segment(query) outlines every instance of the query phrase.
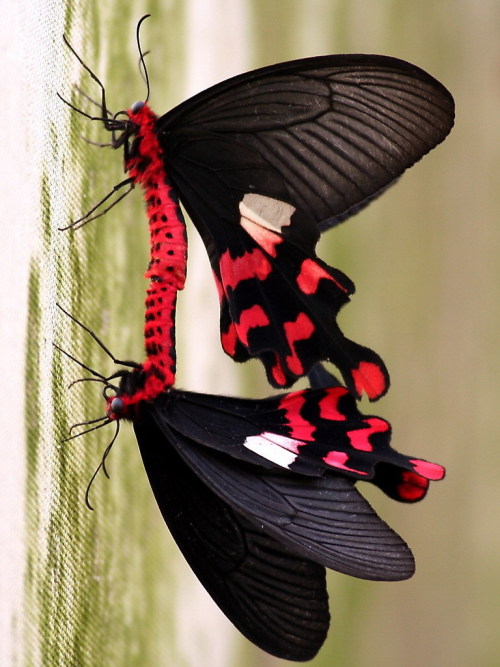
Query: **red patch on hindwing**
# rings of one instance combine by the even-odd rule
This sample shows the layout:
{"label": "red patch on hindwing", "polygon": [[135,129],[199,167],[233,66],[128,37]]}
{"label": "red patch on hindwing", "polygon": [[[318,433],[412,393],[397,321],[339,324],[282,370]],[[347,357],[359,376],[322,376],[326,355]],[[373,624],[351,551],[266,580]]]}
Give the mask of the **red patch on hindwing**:
{"label": "red patch on hindwing", "polygon": [[375,433],[383,433],[391,430],[388,423],[382,419],[375,417],[364,418],[363,423],[368,425],[368,428],[358,428],[352,431],[348,431],[347,434],[353,448],[357,450],[368,452],[373,451],[374,447],[369,438]]}
{"label": "red patch on hindwing", "polygon": [[410,459],[410,463],[412,463],[414,467],[415,472],[419,475],[423,476],[430,480],[440,480],[444,478],[445,474],[445,469],[441,465],[430,462],[424,460],[416,459]]}
{"label": "red patch on hindwing", "polygon": [[292,353],[286,357],[287,366],[291,373],[297,376],[304,374],[305,370],[296,349],[296,342],[303,340],[308,340],[315,330],[315,326],[309,317],[304,313],[300,313],[294,321],[285,322],[283,326],[284,331],[287,341]]}
{"label": "red patch on hindwing", "polygon": [[347,390],[343,387],[333,387],[325,389],[326,395],[319,401],[320,415],[322,419],[334,421],[345,421],[347,418],[345,414],[339,410],[339,398],[348,394]]}
{"label": "red patch on hindwing", "polygon": [[221,332],[221,342],[223,349],[229,356],[233,357],[235,354],[236,346],[238,342],[238,336],[235,323],[231,322],[226,332]]}
{"label": "red patch on hindwing", "polygon": [[271,377],[273,378],[275,386],[283,387],[288,384],[288,378],[285,373],[283,365],[279,359],[278,355],[274,355],[276,356],[276,360],[275,364],[271,368]]}
{"label": "red patch on hindwing", "polygon": [[283,330],[286,340],[291,352],[283,359],[277,354],[275,354],[275,362],[271,369],[271,375],[276,385],[283,387],[290,385],[290,373],[294,376],[299,377],[306,372],[297,349],[296,344],[300,341],[304,341],[309,339],[315,330],[314,324],[305,313],[299,313],[295,321],[287,321],[283,323]]}
{"label": "red patch on hindwing", "polygon": [[388,386],[386,377],[380,366],[372,362],[365,361],[361,361],[357,367],[352,369],[351,373],[357,395],[361,396],[365,393],[371,400],[375,400],[384,394],[387,390]]}
{"label": "red patch on hindwing", "polygon": [[416,502],[425,496],[427,492],[429,484],[429,480],[411,471],[401,471],[401,480],[397,486],[397,491],[401,500],[408,502]]}
{"label": "red patch on hindwing", "polygon": [[316,430],[316,426],[302,416],[300,413],[306,402],[305,392],[295,392],[285,396],[279,403],[279,408],[285,410],[285,423],[290,429],[290,435],[295,439],[309,441],[313,440],[314,434]]}
{"label": "red patch on hindwing", "polygon": [[219,267],[221,279],[226,293],[229,288],[236,289],[240,282],[245,280],[254,279],[261,281],[265,280],[272,271],[272,267],[268,259],[258,247],[250,251],[246,252],[241,256],[235,258],[231,257],[230,251],[227,251],[222,254],[219,261]]}
{"label": "red patch on hindwing", "polygon": [[250,330],[256,328],[267,326],[270,324],[268,317],[260,305],[255,305],[250,308],[243,311],[240,315],[239,321],[234,326],[236,333],[237,331],[238,339],[246,346],[248,346],[248,338]]}
{"label": "red patch on hindwing", "polygon": [[333,277],[331,273],[321,266],[313,259],[307,257],[302,263],[299,275],[297,277],[296,281],[299,288],[304,294],[309,295],[315,294],[317,292],[320,280],[327,280],[332,282],[337,286],[339,290],[348,294],[352,293],[352,289],[350,285],[346,287]]}
{"label": "red patch on hindwing", "polygon": [[266,253],[272,257],[276,257],[277,253],[277,246],[285,241],[283,237],[278,234],[267,229],[253,222],[243,218],[240,223],[242,227]]}
{"label": "red patch on hindwing", "polygon": [[361,471],[346,465],[346,463],[349,459],[349,455],[345,452],[333,450],[326,455],[323,460],[328,465],[336,469],[344,471],[353,473],[357,476],[369,475],[366,471]]}

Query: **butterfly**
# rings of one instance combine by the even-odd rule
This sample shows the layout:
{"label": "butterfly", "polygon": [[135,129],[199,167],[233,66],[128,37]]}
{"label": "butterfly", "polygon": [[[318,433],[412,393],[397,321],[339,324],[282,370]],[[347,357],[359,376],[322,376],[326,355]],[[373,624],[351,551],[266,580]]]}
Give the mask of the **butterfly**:
{"label": "butterfly", "polygon": [[325,641],[330,621],[325,567],[363,579],[395,581],[412,577],[415,563],[409,545],[380,518],[356,487],[357,480],[372,482],[392,498],[412,503],[425,497],[430,480],[443,479],[443,466],[399,453],[390,446],[391,427],[384,419],[360,414],[354,397],[332,376],[319,366],[310,374],[313,387],[264,399],[246,399],[197,393],[170,388],[149,401],[139,399],[150,374],[142,365],[132,365],[131,370],[121,369],[108,378],[84,367],[103,382],[108,413],[101,423],[117,422],[117,431],[101,462],[102,469],[122,420],[131,420],[151,487],[166,524],[189,565],[222,611],[244,636],[265,651],[288,660],[310,660]]}
{"label": "butterfly", "polygon": [[[348,389],[358,397],[365,393],[372,401],[386,393],[390,381],[384,363],[374,351],[345,337],[336,322],[337,313],[354,292],[354,284],[340,271],[324,263],[314,252],[320,233],[360,210],[386,189],[407,169],[446,137],[454,123],[454,99],[442,84],[421,69],[397,58],[373,55],[330,55],[285,62],[241,74],[201,92],[158,118],[145,101],[133,104],[127,111],[112,115],[106,107],[104,86],[75,53],[102,90],[102,116],[97,117],[112,134],[111,146],[124,148],[124,161],[129,177],[118,186],[140,184],[144,187],[150,225],[168,221],[177,231],[183,227],[182,215],[175,227],[173,211],[180,212],[177,199],[183,204],[206,245],[220,299],[221,344],[228,355],[240,363],[254,357],[261,359],[271,386],[287,388],[322,359],[336,364]],[[179,245],[177,268],[182,262],[186,251]],[[168,264],[171,258],[162,255],[160,244],[158,261]]]}
{"label": "butterfly", "polygon": [[146,471],[162,516],[188,563],[222,611],[248,639],[267,652],[288,660],[310,660],[324,643],[330,620],[324,567],[365,579],[393,581],[411,577],[415,564],[409,547],[376,513],[354,485],[358,479],[372,482],[393,498],[407,503],[423,499],[430,481],[442,479],[445,470],[440,465],[400,454],[390,446],[390,424],[381,418],[362,415],[349,391],[321,368],[314,370],[314,387],[259,400],[195,393],[172,388],[150,401],[130,402],[146,380],[144,370],[121,371],[119,387],[107,399],[108,420],[131,419]]}

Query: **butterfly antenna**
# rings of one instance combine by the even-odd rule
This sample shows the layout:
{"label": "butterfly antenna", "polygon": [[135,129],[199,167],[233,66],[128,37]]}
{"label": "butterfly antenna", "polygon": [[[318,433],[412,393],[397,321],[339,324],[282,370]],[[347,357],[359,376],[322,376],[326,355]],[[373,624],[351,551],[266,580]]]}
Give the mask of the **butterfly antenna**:
{"label": "butterfly antenna", "polygon": [[94,509],[89,500],[89,495],[91,487],[99,472],[102,469],[107,478],[109,479],[109,475],[106,468],[106,460],[110,452],[112,447],[118,436],[120,428],[120,422],[116,420],[116,428],[115,433],[111,441],[106,448],[104,452],[100,463],[93,474],[90,480],[85,493],[85,503],[88,509],[93,511]]}
{"label": "butterfly antenna", "polygon": [[106,104],[105,91],[104,86],[100,80],[97,76],[83,60],[80,56],[75,50],[69,42],[65,35],[63,35],[63,39],[66,45],[73,54],[78,61],[85,70],[98,85],[101,90],[101,109],[103,118],[101,119],[105,122],[107,122],[111,114],[107,108]]}
{"label": "butterfly antenna", "polygon": [[139,21],[137,26],[136,35],[136,39],[140,58],[139,59],[139,65],[145,81],[147,94],[144,102],[147,103],[149,99],[150,95],[150,86],[148,73],[147,68],[145,62],[145,55],[149,52],[143,52],[140,41],[140,29],[144,21],[152,15],[149,14],[142,17]]}

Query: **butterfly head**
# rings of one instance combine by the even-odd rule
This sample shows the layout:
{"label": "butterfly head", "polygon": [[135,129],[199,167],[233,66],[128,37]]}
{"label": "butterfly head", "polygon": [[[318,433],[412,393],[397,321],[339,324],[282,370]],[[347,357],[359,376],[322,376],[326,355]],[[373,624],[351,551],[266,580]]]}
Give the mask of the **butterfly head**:
{"label": "butterfly head", "polygon": [[106,414],[108,419],[114,421],[118,421],[122,419],[133,419],[138,405],[142,399],[142,392],[146,379],[146,375],[140,366],[131,370],[120,370],[114,377],[119,377],[118,387],[114,384],[108,383],[105,387],[103,393],[106,403]]}

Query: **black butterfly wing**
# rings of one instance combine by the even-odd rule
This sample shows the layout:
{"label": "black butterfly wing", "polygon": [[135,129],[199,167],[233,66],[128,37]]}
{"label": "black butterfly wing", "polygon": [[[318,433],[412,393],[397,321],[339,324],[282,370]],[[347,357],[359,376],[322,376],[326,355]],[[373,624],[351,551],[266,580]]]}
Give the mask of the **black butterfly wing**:
{"label": "black butterfly wing", "polygon": [[[303,212],[321,230],[332,226],[372,198],[446,137],[453,125],[454,107],[452,96],[438,81],[416,66],[395,58],[373,55],[334,55],[297,60],[266,67],[237,76],[214,86],[184,102],[160,118],[157,127],[168,171],[187,210],[203,236],[217,236],[221,222],[238,223],[238,205],[245,194],[253,192],[290,203]],[[309,230],[310,239],[316,235]]]}
{"label": "black butterfly wing", "polygon": [[317,652],[325,640],[330,620],[324,568],[319,565],[292,552],[259,527],[242,516],[206,486],[174,449],[152,420],[134,423],[134,426],[147,474],[162,514],[177,544],[193,570],[216,603],[241,633],[262,649],[281,658],[291,660],[310,660]]}
{"label": "black butterfly wing", "polygon": [[[398,580],[410,577],[414,570],[413,556],[408,546],[376,513],[354,487],[353,480],[331,474],[318,477],[308,477],[287,471],[285,474],[247,463],[203,446],[168,425],[168,410],[156,403],[142,407],[142,420],[148,423],[153,420],[163,437],[150,444],[138,435],[139,444],[144,457],[144,447],[165,448],[172,445],[198,477],[233,509],[261,527],[267,533],[299,555],[325,566],[356,577],[378,580]],[[157,488],[155,494],[160,507],[164,501]]]}

